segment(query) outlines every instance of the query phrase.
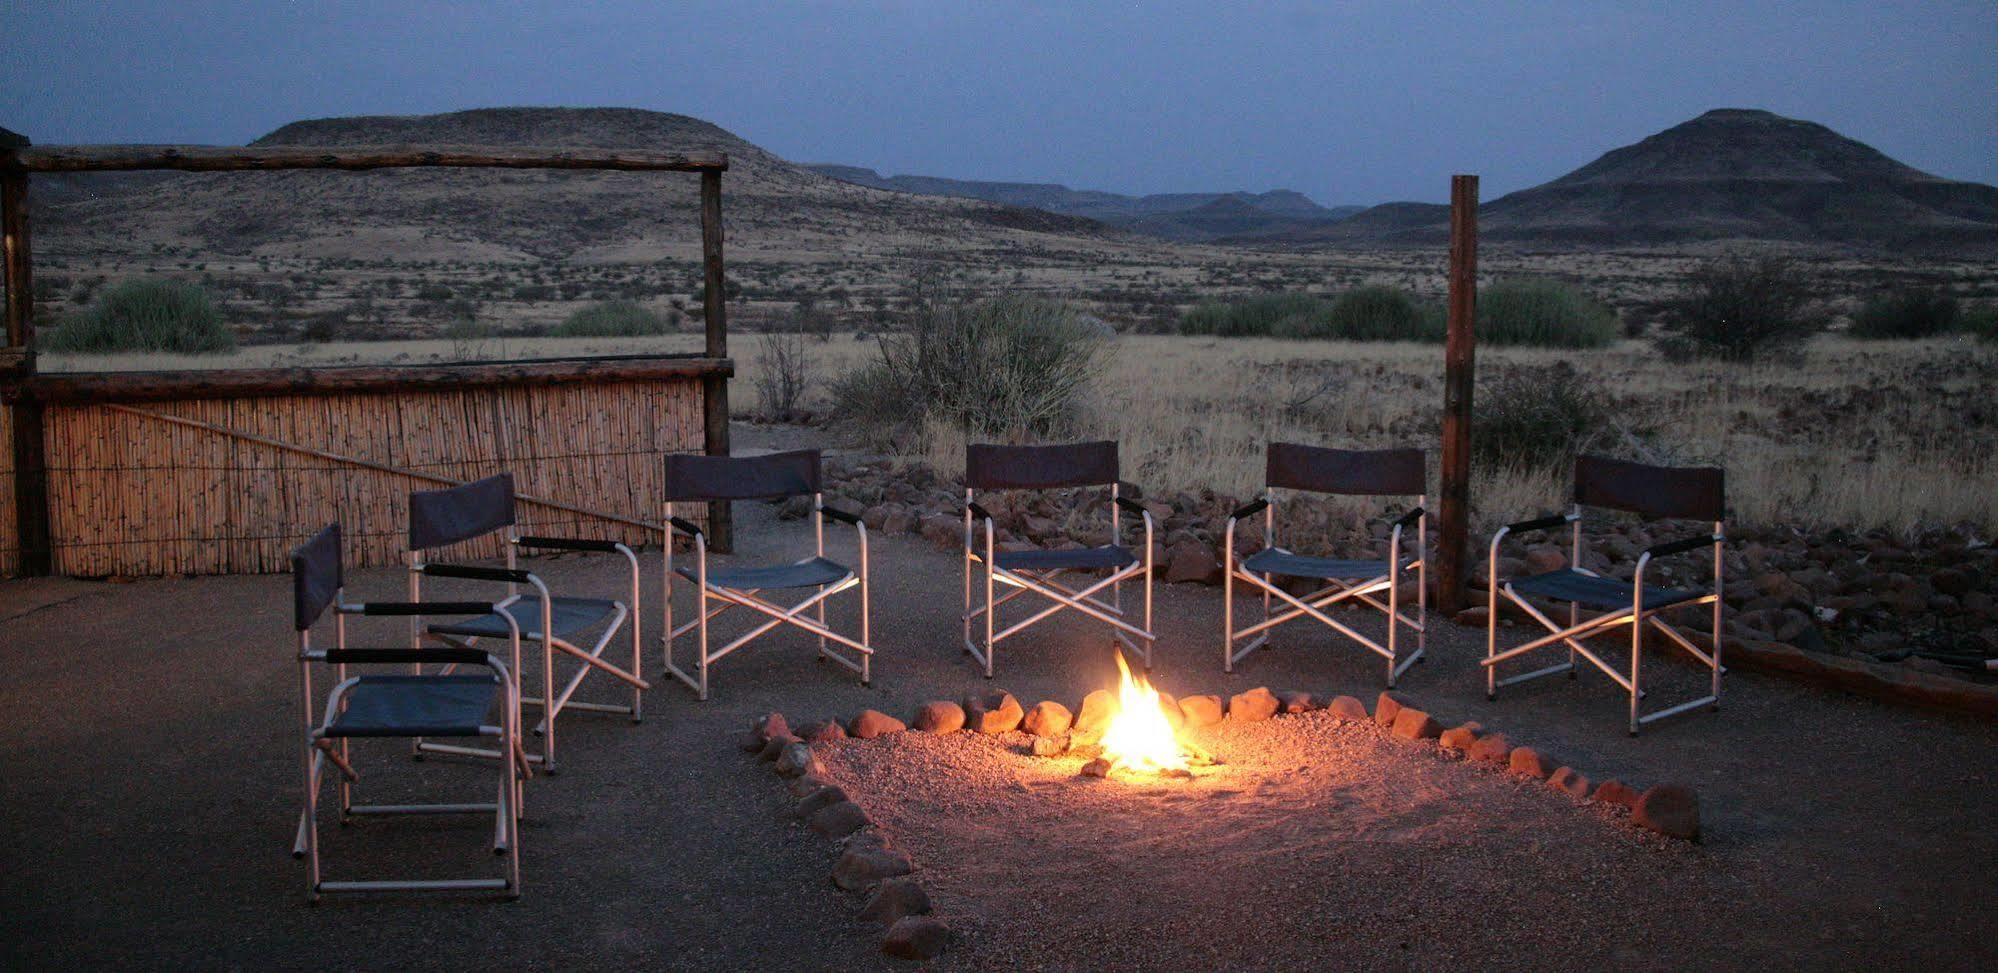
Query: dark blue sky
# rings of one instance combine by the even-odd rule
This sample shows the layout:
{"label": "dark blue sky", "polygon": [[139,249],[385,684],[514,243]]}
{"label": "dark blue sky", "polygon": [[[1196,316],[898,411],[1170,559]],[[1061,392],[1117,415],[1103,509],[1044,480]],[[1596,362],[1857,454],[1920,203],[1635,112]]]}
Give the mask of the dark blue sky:
{"label": "dark blue sky", "polygon": [[293,119],[367,113],[412,114],[505,104],[638,106],[702,116],[795,161],[840,161],[900,173],[1037,181],[1129,192],[1297,188],[1326,203],[1445,198],[1450,172],[1481,172],[1487,198],[1553,178],[1601,154],[1713,107],[1757,107],[1824,123],[1914,166],[1946,176],[1998,184],[1998,1],[1734,4],[1565,2],[1471,5],[1410,2],[998,3],[592,3],[394,3],[100,3],[0,0],[0,123],[43,142],[136,141],[243,143]]}

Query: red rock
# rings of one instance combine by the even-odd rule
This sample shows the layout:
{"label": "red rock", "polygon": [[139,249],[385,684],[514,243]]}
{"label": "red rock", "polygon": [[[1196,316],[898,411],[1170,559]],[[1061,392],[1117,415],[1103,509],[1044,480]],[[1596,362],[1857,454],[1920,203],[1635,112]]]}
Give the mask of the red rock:
{"label": "red rock", "polygon": [[768,740],[758,755],[758,759],[767,762],[775,762],[782,753],[785,747],[793,743],[803,742],[794,735],[787,733],[781,736],[772,738]]}
{"label": "red rock", "polygon": [[900,720],[875,710],[870,709],[864,711],[854,718],[849,728],[851,735],[859,740],[870,740],[887,733],[900,732],[906,729],[906,725]]}
{"label": "red rock", "polygon": [[1400,700],[1388,692],[1383,692],[1378,696],[1374,717],[1377,724],[1383,727],[1392,727],[1403,704]]}
{"label": "red rock", "polygon": [[1559,548],[1552,545],[1538,545],[1528,550],[1525,555],[1526,570],[1534,574],[1541,574],[1562,569],[1568,566],[1568,558]]}
{"label": "red rock", "polygon": [[1487,627],[1490,615],[1488,606],[1478,606],[1465,609],[1456,613],[1452,618],[1455,623],[1462,626],[1481,629]]}
{"label": "red rock", "polygon": [[1473,722],[1443,731],[1439,738],[1440,745],[1446,748],[1467,751],[1478,741],[1481,725]]}
{"label": "red rock", "polygon": [[1676,784],[1661,784],[1651,787],[1642,793],[1633,809],[1633,821],[1641,826],[1667,836],[1685,840],[1698,840],[1700,833],[1700,820],[1698,796],[1691,788]]}
{"label": "red rock", "polygon": [[792,780],[788,786],[789,793],[795,798],[803,798],[829,786],[822,777],[810,774],[806,774]]}
{"label": "red rock", "polygon": [[1225,713],[1221,699],[1214,695],[1201,695],[1179,699],[1179,707],[1186,725],[1196,728],[1211,726],[1219,723],[1224,719]]}
{"label": "red rock", "polygon": [[1173,545],[1166,553],[1166,566],[1163,579],[1168,583],[1213,583],[1220,579],[1222,569],[1209,546],[1198,541],[1188,539]]}
{"label": "red rock", "polygon": [[849,890],[861,890],[869,888],[886,879],[909,874],[912,869],[909,859],[900,852],[881,847],[862,845],[849,848],[843,853],[833,869],[833,882],[841,888]]}
{"label": "red rock", "polygon": [[1610,779],[1598,785],[1590,798],[1598,802],[1622,806],[1628,808],[1634,808],[1641,796],[1636,790],[1615,779]]}
{"label": "red rock", "polygon": [[1564,766],[1555,770],[1547,779],[1548,784],[1556,789],[1561,790],[1579,799],[1587,797],[1591,789],[1591,781],[1587,776],[1571,767]]}
{"label": "red rock", "polygon": [[801,777],[811,769],[815,759],[808,745],[801,742],[786,745],[775,763],[775,770],[781,775],[788,777]]}
{"label": "red rock", "polygon": [[1509,766],[1512,772],[1544,780],[1551,774],[1554,768],[1553,762],[1531,747],[1519,747],[1512,750],[1509,759]]}
{"label": "red rock", "polygon": [[747,752],[756,753],[762,751],[772,738],[791,735],[788,724],[781,713],[774,712],[752,722],[750,729],[743,742],[742,748]]}
{"label": "red rock", "polygon": [[1280,694],[1281,711],[1286,714],[1294,714],[1310,712],[1319,708],[1319,702],[1310,692],[1296,691],[1288,691]]}
{"label": "red rock", "polygon": [[964,727],[966,720],[966,715],[962,707],[951,701],[938,700],[929,702],[923,705],[916,715],[914,725],[915,729],[922,732],[941,734],[954,732]]}
{"label": "red rock", "polygon": [[1073,723],[1073,717],[1070,711],[1062,704],[1052,701],[1042,701],[1026,714],[1024,720],[1024,730],[1037,736],[1056,736],[1065,734]]}
{"label": "red rock", "polygon": [[1099,757],[1089,761],[1080,770],[1080,775],[1099,778],[1106,778],[1112,766],[1110,759]]}
{"label": "red rock", "polygon": [[941,954],[948,947],[950,935],[948,927],[940,921],[928,916],[907,916],[896,921],[889,929],[883,940],[882,951],[889,956],[913,960],[929,960]]}
{"label": "red rock", "polygon": [[1468,751],[1468,756],[1475,760],[1508,765],[1513,748],[1509,739],[1503,732],[1496,732],[1479,738]]}
{"label": "red rock", "polygon": [[1176,732],[1184,726],[1185,718],[1175,697],[1170,694],[1158,691],[1156,694],[1161,714],[1172,729]]}
{"label": "red rock", "polygon": [[1248,722],[1266,720],[1274,716],[1280,705],[1276,697],[1265,687],[1258,687],[1231,697],[1228,710],[1229,720]]}
{"label": "red rock", "polygon": [[844,728],[835,720],[828,720],[821,723],[812,724],[804,729],[800,735],[804,741],[810,744],[824,744],[836,742],[845,738],[847,734]]}
{"label": "red rock", "polygon": [[1343,721],[1352,722],[1367,721],[1369,717],[1363,702],[1354,697],[1342,695],[1332,699],[1327,708],[1335,717]]}
{"label": "red rock", "polygon": [[847,802],[847,796],[841,788],[833,785],[828,785],[806,795],[797,804],[794,813],[798,818],[810,820],[820,811],[828,807]]}
{"label": "red rock", "polygon": [[911,877],[899,876],[885,879],[878,884],[861,909],[860,918],[864,921],[891,924],[905,916],[929,914],[932,910],[932,903],[923,887]]}
{"label": "red rock", "polygon": [[1074,732],[1092,736],[1100,736],[1107,728],[1119,707],[1116,695],[1107,690],[1095,690],[1085,697],[1073,725]]}
{"label": "red rock", "polygon": [[1397,714],[1391,731],[1395,736],[1409,740],[1433,739],[1440,736],[1442,729],[1438,722],[1425,712],[1411,707],[1402,707]]}
{"label": "red rock", "polygon": [[991,735],[1001,734],[1018,728],[1024,716],[1024,712],[1016,699],[1009,693],[1002,691],[993,691],[980,696],[968,697],[963,704],[968,726],[975,731]]}
{"label": "red rock", "polygon": [[1067,751],[1071,744],[1071,738],[1066,733],[1058,735],[1033,737],[1031,745],[1031,751],[1035,756],[1050,757],[1059,755]]}
{"label": "red rock", "polygon": [[837,839],[850,834],[869,824],[869,819],[863,809],[849,800],[828,805],[811,815],[809,822],[814,831],[830,839]]}

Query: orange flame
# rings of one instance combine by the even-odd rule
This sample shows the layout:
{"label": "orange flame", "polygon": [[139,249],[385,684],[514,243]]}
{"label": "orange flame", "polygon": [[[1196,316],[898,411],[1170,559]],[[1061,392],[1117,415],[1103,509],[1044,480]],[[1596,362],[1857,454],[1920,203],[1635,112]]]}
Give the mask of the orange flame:
{"label": "orange flame", "polygon": [[1155,772],[1189,769],[1188,760],[1161,708],[1160,697],[1143,676],[1134,677],[1121,652],[1116,657],[1120,672],[1119,711],[1112,719],[1101,741],[1104,756],[1115,766],[1142,772]]}

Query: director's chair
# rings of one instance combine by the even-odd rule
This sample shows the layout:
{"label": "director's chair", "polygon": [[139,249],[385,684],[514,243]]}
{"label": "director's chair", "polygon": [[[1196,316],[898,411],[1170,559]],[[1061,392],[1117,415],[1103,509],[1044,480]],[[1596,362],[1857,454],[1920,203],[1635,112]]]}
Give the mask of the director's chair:
{"label": "director's chair", "polygon": [[[484,615],[495,611],[492,602],[344,603],[339,525],[326,528],[291,555],[303,725],[304,800],[293,848],[294,857],[309,861],[308,901],[317,903],[322,893],[498,891],[512,899],[520,895],[519,830],[522,779],[530,772],[518,744],[520,631],[509,630],[510,664],[484,651],[460,648],[349,648],[346,643],[346,615]],[[357,817],[493,813],[493,852],[506,858],[505,878],[322,881],[318,834],[319,794],[329,767],[338,774],[338,804],[342,825]],[[348,744],[358,738],[418,738],[428,736],[489,738],[509,758],[501,760],[495,800],[488,803],[355,805],[352,799],[353,784],[360,779]],[[335,684],[315,717],[312,669],[320,664],[334,666]],[[330,607],[335,613],[334,647],[315,649],[310,631]],[[349,665],[404,664],[416,667],[410,675],[348,675]],[[422,672],[423,664],[483,667],[485,673]]]}
{"label": "director's chair", "polygon": [[[664,642],[666,669],[705,699],[709,698],[708,669],[713,663],[779,626],[792,625],[817,637],[819,661],[831,660],[860,674],[863,687],[872,683],[867,529],[856,515],[823,504],[819,451],[813,449],[748,457],[669,454],[665,461],[666,519],[671,528],[689,536],[695,555],[695,564],[675,566],[673,543],[666,544]],[[675,503],[787,498],[800,495],[812,496],[815,555],[788,564],[721,568],[709,566],[705,534],[697,525],[675,514]],[[740,605],[769,618],[715,651],[710,651],[709,622],[729,609]],[[860,598],[859,639],[852,638],[826,625],[826,600],[857,586]],[[826,557],[825,522],[828,518],[854,527],[858,534],[858,572]],[[694,619],[674,627],[672,591],[675,575],[694,583],[698,594]],[[673,653],[676,638],[697,631],[696,671],[691,674],[677,665]],[[760,595],[764,590],[815,588],[815,593],[794,605],[780,605]],[[852,658],[828,644],[835,642],[851,650]]]}
{"label": "director's chair", "polygon": [[[434,624],[420,617],[411,619],[411,645],[421,645],[425,639],[453,647],[474,648],[480,638],[502,638],[517,627],[525,638],[541,642],[541,696],[523,696],[523,704],[541,708],[542,718],[533,730],[542,737],[541,752],[529,757],[554,774],[557,718],[567,709],[628,715],[634,723],[642,719],[642,692],[651,686],[642,676],[640,626],[637,616],[640,592],[638,559],[628,546],[615,541],[516,535],[511,529],[516,521],[516,499],[512,474],[500,474],[456,487],[411,493],[409,500],[409,600],[421,602],[423,577],[470,579],[506,583],[507,594],[487,616]],[[620,553],[629,564],[629,604],[613,599],[555,596],[538,574],[516,567],[520,548]],[[458,543],[503,532],[506,568],[438,563],[424,559],[426,554]],[[630,705],[580,701],[572,698],[587,675],[600,670],[632,687]],[[605,651],[629,620],[630,669],[622,668],[604,657]],[[418,740],[417,751],[493,757],[494,751]],[[580,663],[558,693],[555,689],[557,652]],[[585,649],[580,637],[594,628],[599,632]],[[523,584],[532,589],[532,595],[522,595]]]}
{"label": "director's chair", "polygon": [[[1493,534],[1488,559],[1488,652],[1485,661],[1489,699],[1496,699],[1497,688],[1560,672],[1574,676],[1577,655],[1603,672],[1629,695],[1629,733],[1635,737],[1641,725],[1708,705],[1718,710],[1721,695],[1722,591],[1724,528],[1724,474],[1721,469],[1661,467],[1585,455],[1576,461],[1573,505],[1569,512],[1507,525]],[[1616,510],[1653,518],[1711,521],[1711,533],[1655,545],[1640,554],[1630,584],[1602,576],[1581,567],[1585,544],[1581,521],[1584,506]],[[1647,623],[1710,670],[1710,694],[1647,714],[1639,712],[1643,691],[1641,650]],[[1496,575],[1500,545],[1508,535],[1565,526],[1570,526],[1570,567],[1502,582]],[[1654,559],[1711,548],[1713,573],[1711,590],[1673,589],[1646,586],[1646,572]],[[1497,650],[1498,599],[1501,594],[1550,633],[1503,652]],[[1711,652],[1702,650],[1658,617],[1665,610],[1711,604],[1713,610]],[[1627,676],[1586,646],[1584,640],[1630,624],[1631,650]],[[1498,665],[1557,643],[1568,647],[1568,661],[1500,679]],[[1568,623],[1561,626],[1529,602],[1531,596],[1569,604]],[[1584,607],[1603,612],[1587,619],[1580,616]]]}
{"label": "director's chair", "polygon": [[[986,678],[993,677],[996,644],[1065,609],[1074,609],[1110,624],[1114,639],[1139,656],[1148,670],[1152,665],[1153,563],[1153,518],[1141,504],[1120,495],[1118,447],[1114,441],[1044,446],[968,445],[965,470],[963,643],[965,652],[982,662]],[[1107,485],[1111,531],[1108,545],[1068,550],[996,550],[994,519],[975,499],[976,490],[1047,490]],[[998,625],[998,607],[1029,592],[1054,603],[1001,629]],[[1130,621],[1122,607],[1121,586],[1124,581],[1142,576],[1144,607],[1142,627]],[[1122,545],[1120,511],[1141,517],[1144,529],[1143,557]],[[1071,587],[1058,580],[1070,571],[1108,571],[1104,576],[1082,587]],[[983,564],[984,606],[973,609],[973,573],[977,564]],[[985,630],[982,642],[974,644],[971,625],[982,618]],[[983,552],[975,545],[974,526],[983,523]],[[1014,589],[994,600],[995,584]],[[1109,587],[1112,599],[1106,603],[1097,594]]]}
{"label": "director's chair", "polygon": [[[1408,667],[1422,659],[1426,644],[1426,470],[1424,453],[1418,449],[1352,451],[1274,442],[1266,450],[1266,487],[1263,496],[1231,513],[1226,523],[1224,587],[1224,671],[1231,673],[1236,662],[1266,643],[1273,628],[1306,617],[1329,627],[1386,660],[1386,685],[1391,688]],[[1275,525],[1279,489],[1345,496],[1412,495],[1416,505],[1392,523],[1386,560],[1300,556],[1277,544]],[[1332,618],[1326,610],[1340,604],[1365,604],[1385,613],[1388,621],[1385,645]],[[1263,514],[1264,548],[1238,561],[1234,542],[1237,523],[1258,513]],[[1263,620],[1237,629],[1234,616],[1234,590],[1239,581],[1262,595]],[[1306,578],[1326,585],[1303,598],[1293,595],[1274,580],[1277,576]],[[1411,618],[1404,612],[1401,591],[1406,571],[1416,572],[1418,612]],[[1407,627],[1416,637],[1416,649],[1403,658],[1398,633]],[[1415,531],[1414,553],[1407,556],[1402,534],[1412,526]],[[1287,610],[1273,615],[1272,599],[1285,603]],[[1253,639],[1239,649],[1234,648],[1242,639]]]}

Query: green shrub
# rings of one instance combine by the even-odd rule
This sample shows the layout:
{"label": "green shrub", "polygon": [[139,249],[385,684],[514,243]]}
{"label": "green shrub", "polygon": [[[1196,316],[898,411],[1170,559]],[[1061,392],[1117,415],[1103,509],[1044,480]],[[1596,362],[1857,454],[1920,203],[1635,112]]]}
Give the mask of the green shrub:
{"label": "green shrub", "polygon": [[1680,295],[1666,302],[1656,346],[1672,359],[1709,358],[1730,361],[1748,361],[1794,350],[1823,327],[1823,319],[1812,298],[1810,278],[1786,258],[1771,256],[1752,258],[1725,258],[1704,264],[1690,273]]}
{"label": "green shrub", "polygon": [[169,279],[131,279],[103,288],[89,307],[69,316],[38,340],[43,348],[52,352],[91,353],[143,351],[200,354],[223,353],[234,349],[236,342],[206,290],[195,284]]}
{"label": "green shrub", "polygon": [[1308,337],[1327,310],[1327,303],[1320,297],[1300,293],[1261,294],[1232,301],[1208,301],[1200,303],[1181,316],[1178,327],[1181,334],[1229,337],[1264,337],[1269,336]]}
{"label": "green shrub", "polygon": [[1984,342],[1998,342],[1998,307],[1974,307],[1965,310],[1960,317],[1958,326],[1960,330]]}
{"label": "green shrub", "polygon": [[1873,339],[1910,339],[1931,337],[1955,330],[1961,313],[1955,297],[1937,291],[1910,288],[1877,295],[1868,301],[1854,317],[1848,333],[1854,337]]}
{"label": "green shrub", "polygon": [[553,332],[556,336],[571,337],[618,337],[668,334],[672,329],[664,318],[633,301],[612,301],[589,305],[570,314]]}
{"label": "green shrub", "polygon": [[1482,466],[1529,472],[1557,469],[1571,462],[1580,453],[1601,448],[1614,427],[1609,404],[1598,383],[1565,361],[1545,368],[1519,367],[1501,371],[1476,391],[1474,400],[1472,446],[1474,462]]}
{"label": "green shrub", "polygon": [[877,443],[890,443],[932,420],[979,435],[1048,435],[1071,421],[1079,410],[1087,383],[1099,373],[1102,335],[1065,304],[1023,297],[1006,297],[972,303],[937,303],[919,308],[908,330],[880,338],[878,359],[841,376],[831,388],[835,414]]}
{"label": "green shrub", "polygon": [[1481,343],[1567,348],[1601,348],[1616,342],[1619,331],[1616,312],[1589,293],[1564,282],[1548,279],[1523,278],[1499,280],[1480,290],[1477,305],[1477,337]]}
{"label": "green shrub", "polygon": [[1419,303],[1406,291],[1386,285],[1365,285],[1343,293],[1333,300],[1326,316],[1323,333],[1309,336],[1358,341],[1417,341],[1440,342],[1445,337],[1446,325],[1441,309]]}

